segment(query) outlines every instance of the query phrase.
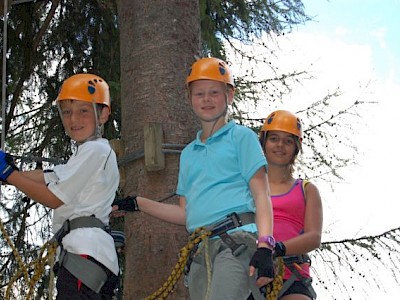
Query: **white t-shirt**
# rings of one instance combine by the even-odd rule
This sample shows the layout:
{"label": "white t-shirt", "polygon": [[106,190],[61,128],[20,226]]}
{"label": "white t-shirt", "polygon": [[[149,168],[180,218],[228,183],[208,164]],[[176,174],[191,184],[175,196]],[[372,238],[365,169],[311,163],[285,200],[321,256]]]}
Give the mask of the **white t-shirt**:
{"label": "white t-shirt", "polygon": [[[109,225],[109,215],[111,208],[119,182],[119,172],[115,153],[110,146],[108,140],[104,139],[97,139],[92,141],[88,141],[79,146],[75,154],[70,158],[66,164],[55,166],[53,172],[44,172],[45,181],[50,191],[56,195],[64,204],[54,210],[53,223],[53,231],[56,232],[60,229],[65,220],[72,219],[83,216],[89,216],[93,215],[102,221],[105,225]],[[63,238],[62,243],[65,250],[72,253],[89,255],[101,263],[115,274],[119,273],[118,260],[113,239],[110,234],[99,228],[79,228],[72,231]]]}

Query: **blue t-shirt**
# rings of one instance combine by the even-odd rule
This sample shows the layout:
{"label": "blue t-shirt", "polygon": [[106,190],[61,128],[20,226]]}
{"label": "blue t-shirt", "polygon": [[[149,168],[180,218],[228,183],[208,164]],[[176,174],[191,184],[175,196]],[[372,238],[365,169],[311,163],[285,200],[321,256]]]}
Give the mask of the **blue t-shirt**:
{"label": "blue t-shirt", "polygon": [[[266,160],[256,134],[248,128],[237,124],[231,121],[217,131],[203,143],[200,139],[201,131],[197,132],[197,138],[188,145],[182,152],[180,159],[180,165],[177,189],[177,194],[186,197],[186,224],[188,232],[193,232],[196,228],[213,224],[223,219],[229,214],[234,212],[238,213],[255,212],[254,201],[249,187],[249,183],[254,174],[262,167],[267,165]],[[256,231],[255,225],[246,228],[247,231]]]}

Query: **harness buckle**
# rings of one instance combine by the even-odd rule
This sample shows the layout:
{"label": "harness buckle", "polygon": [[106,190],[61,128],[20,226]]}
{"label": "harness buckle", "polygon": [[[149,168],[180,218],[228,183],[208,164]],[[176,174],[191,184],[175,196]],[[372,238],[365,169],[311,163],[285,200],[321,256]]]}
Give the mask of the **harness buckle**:
{"label": "harness buckle", "polygon": [[278,294],[278,299],[288,290],[295,280],[301,281],[307,288],[312,296],[312,299],[316,299],[316,293],[312,286],[312,278],[303,276],[295,266],[296,265],[307,263],[311,265],[311,260],[308,254],[301,254],[303,255],[285,256],[284,255],[283,260],[285,265],[292,273],[290,277],[284,284]]}
{"label": "harness buckle", "polygon": [[233,213],[229,214],[225,219],[211,226],[211,230],[210,228],[211,233],[210,237],[218,236],[232,229],[242,226],[242,222],[239,217],[237,213]]}
{"label": "harness buckle", "polygon": [[244,244],[237,244],[233,239],[227,232],[232,229],[237,228],[243,225],[242,221],[237,213],[233,212],[234,213],[229,214],[225,219],[211,226],[211,233],[210,237],[219,236],[226,245],[231,249],[234,256],[238,256],[246,250],[247,246]]}
{"label": "harness buckle", "polygon": [[226,217],[231,219],[235,227],[239,227],[242,226],[242,222],[240,218],[236,212],[234,212],[230,214]]}
{"label": "harness buckle", "polygon": [[63,224],[59,230],[55,233],[53,239],[55,239],[56,242],[57,240],[58,245],[62,245],[62,240],[71,230],[70,221],[68,218]]}

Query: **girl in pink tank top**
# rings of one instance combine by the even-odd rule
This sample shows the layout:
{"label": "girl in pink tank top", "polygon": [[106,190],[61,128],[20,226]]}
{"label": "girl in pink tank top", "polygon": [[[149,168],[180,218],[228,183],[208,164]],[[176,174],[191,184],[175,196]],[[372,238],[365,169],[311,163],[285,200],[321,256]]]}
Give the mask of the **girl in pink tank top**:
{"label": "girl in pink tank top", "polygon": [[[302,149],[302,129],[300,119],[290,112],[281,109],[270,114],[266,119],[260,133],[260,141],[263,147],[268,163],[268,176],[271,193],[274,217],[274,236],[277,242],[275,249],[275,256],[282,257],[287,261],[291,258],[301,257],[309,252],[318,248],[321,242],[322,224],[323,215],[321,198],[317,187],[311,183],[303,184],[303,180],[293,178],[294,163],[298,154]],[[313,299],[317,296],[312,288],[308,263],[299,263],[293,264],[285,263],[284,285],[278,299],[304,300]],[[292,285],[289,280],[292,275],[289,265],[297,270],[293,272],[300,275],[295,276],[295,281]]]}

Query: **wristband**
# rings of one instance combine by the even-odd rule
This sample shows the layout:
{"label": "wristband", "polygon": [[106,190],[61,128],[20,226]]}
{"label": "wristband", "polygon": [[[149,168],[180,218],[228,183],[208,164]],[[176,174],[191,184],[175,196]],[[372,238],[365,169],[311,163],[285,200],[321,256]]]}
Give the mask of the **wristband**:
{"label": "wristband", "polygon": [[274,248],[275,256],[278,257],[282,257],[286,255],[286,247],[283,242],[278,241],[280,242],[276,242],[275,249]]}
{"label": "wristband", "polygon": [[267,244],[273,249],[275,248],[275,244],[276,244],[274,237],[272,235],[268,235],[266,236],[262,236],[258,237],[257,242],[257,244],[261,243],[265,243]]}

